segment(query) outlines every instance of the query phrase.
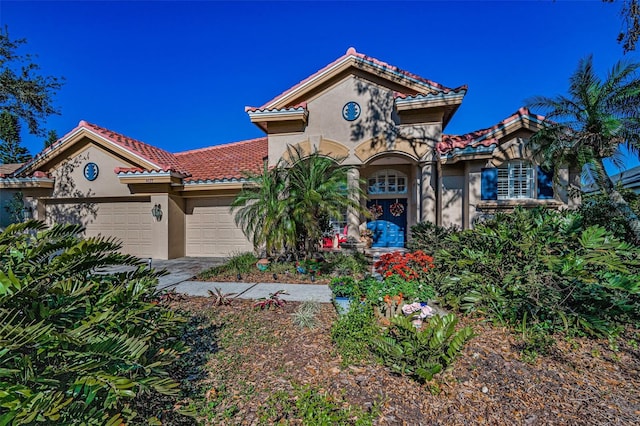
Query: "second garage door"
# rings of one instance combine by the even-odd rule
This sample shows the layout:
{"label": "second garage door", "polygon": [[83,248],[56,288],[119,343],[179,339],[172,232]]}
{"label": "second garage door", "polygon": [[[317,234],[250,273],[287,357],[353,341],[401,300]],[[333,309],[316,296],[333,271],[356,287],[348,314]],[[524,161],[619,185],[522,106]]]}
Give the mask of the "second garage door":
{"label": "second garage door", "polygon": [[109,202],[101,202],[66,204],[48,204],[46,208],[47,223],[79,223],[86,227],[85,235],[89,237],[101,235],[116,237],[122,244],[121,252],[144,258],[151,257],[152,249],[152,224],[153,218],[150,212],[152,207],[148,199],[137,201]]}
{"label": "second garage door", "polygon": [[228,209],[234,197],[218,197],[214,198],[191,199],[187,200],[186,231],[186,256],[201,257],[226,257],[241,252],[252,251],[253,247],[235,223],[233,214]]}

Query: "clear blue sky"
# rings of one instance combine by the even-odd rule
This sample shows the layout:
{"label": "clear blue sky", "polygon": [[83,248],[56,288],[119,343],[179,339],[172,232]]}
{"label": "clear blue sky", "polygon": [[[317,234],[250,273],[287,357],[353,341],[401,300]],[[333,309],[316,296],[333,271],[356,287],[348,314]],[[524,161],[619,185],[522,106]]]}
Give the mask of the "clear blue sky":
{"label": "clear blue sky", "polygon": [[[11,38],[27,38],[26,52],[36,53],[43,73],[67,78],[55,101],[62,115],[50,117],[45,125],[62,136],[83,119],[174,152],[264,136],[243,111],[245,106],[259,106],[344,54],[350,45],[360,52],[453,88],[466,83],[470,87],[461,107],[445,132],[464,133],[493,125],[517,110],[530,96],[563,94],[579,59],[591,53],[601,76],[624,54],[615,39],[621,28],[620,5],[591,1],[559,1],[371,2],[247,2],[85,1],[0,1],[0,24],[8,27]],[[24,145],[35,155],[42,147],[42,138],[24,137]],[[638,60],[638,53],[625,55],[632,60]],[[628,162],[629,167],[640,164],[635,160]]]}

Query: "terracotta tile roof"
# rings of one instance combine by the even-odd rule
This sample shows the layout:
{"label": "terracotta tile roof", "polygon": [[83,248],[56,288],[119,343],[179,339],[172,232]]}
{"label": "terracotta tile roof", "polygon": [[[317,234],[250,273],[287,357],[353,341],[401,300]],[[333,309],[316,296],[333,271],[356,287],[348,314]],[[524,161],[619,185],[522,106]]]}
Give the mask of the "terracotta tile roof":
{"label": "terracotta tile roof", "polygon": [[84,127],[97,133],[101,136],[131,152],[141,157],[151,163],[157,166],[155,169],[179,171],[183,171],[180,163],[174,155],[164,150],[121,134],[99,126],[94,124],[89,123],[83,120],[79,123],[79,127]]}
{"label": "terracotta tile roof", "polygon": [[0,164],[0,178],[4,177],[8,177],[10,175],[23,165],[21,164]]}
{"label": "terracotta tile roof", "polygon": [[191,172],[191,177],[184,179],[186,182],[232,180],[244,177],[243,172],[261,173],[264,159],[268,156],[268,143],[267,137],[254,139],[178,153],[174,154],[183,167]]}
{"label": "terracotta tile roof", "polygon": [[491,137],[496,131],[501,129],[512,122],[521,120],[527,118],[540,122],[544,120],[543,116],[532,114],[529,109],[523,107],[516,112],[499,123],[491,127],[474,131],[463,135],[442,135],[442,141],[437,144],[437,149],[441,154],[445,154],[455,149],[462,149],[470,147],[476,147],[483,146],[487,147],[498,142],[498,138]]}
{"label": "terracotta tile roof", "polygon": [[[282,98],[295,91],[302,86],[315,79],[324,73],[337,65],[349,57],[354,57],[360,60],[382,69],[429,86],[435,92],[441,92],[448,93],[452,91],[456,92],[462,90],[467,90],[467,85],[452,89],[433,81],[424,78],[412,73],[403,70],[395,66],[358,52],[351,46],[345,54],[305,79],[269,101],[259,108],[247,107],[250,110],[266,110],[270,109],[270,105]],[[403,95],[414,95],[417,93],[407,93]]]}

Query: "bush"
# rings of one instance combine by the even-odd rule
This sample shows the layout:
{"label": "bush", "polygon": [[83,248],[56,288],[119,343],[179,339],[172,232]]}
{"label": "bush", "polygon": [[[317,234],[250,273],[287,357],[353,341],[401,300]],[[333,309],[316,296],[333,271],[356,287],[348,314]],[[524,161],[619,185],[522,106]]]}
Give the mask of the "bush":
{"label": "bush", "polygon": [[399,275],[390,275],[382,281],[378,281],[369,285],[366,295],[368,300],[373,303],[378,304],[384,300],[386,296],[391,296],[402,295],[403,299],[410,303],[415,301],[426,302],[435,296],[435,291],[433,287],[425,282],[421,282],[416,280],[408,280]]}
{"label": "bush", "polygon": [[385,278],[390,277],[393,275],[398,275],[404,279],[409,281],[419,279],[424,276],[434,267],[433,258],[419,250],[414,252],[404,253],[397,251],[381,255],[380,258],[374,265],[375,270]]}
{"label": "bush", "polygon": [[223,264],[201,272],[198,276],[199,279],[205,280],[220,274],[246,274],[251,272],[255,269],[258,258],[251,252],[245,252],[241,253],[237,253],[232,256]]}
{"label": "bush", "polygon": [[374,317],[373,310],[370,304],[366,303],[351,303],[349,311],[345,315],[341,315],[336,322],[332,325],[331,332],[332,339],[337,348],[338,352],[342,357],[342,363],[346,365],[360,362],[368,357],[370,353],[369,347],[373,338],[378,332],[378,327]]}
{"label": "bush", "polygon": [[430,256],[435,256],[440,249],[445,248],[445,242],[447,237],[452,234],[460,230],[456,226],[444,227],[436,225],[430,222],[422,222],[411,227],[411,238],[407,246],[412,251],[421,251]]}
{"label": "bush", "polygon": [[640,289],[640,248],[624,243],[600,226],[582,227],[582,217],[574,212],[559,212],[540,209],[528,210],[518,208],[511,214],[499,214],[492,220],[480,224],[474,229],[452,234],[446,240],[446,249],[440,250],[436,267],[444,277],[435,288],[448,305],[466,311],[476,311],[489,316],[498,321],[518,325],[524,320],[531,325],[544,324],[544,329],[551,333],[562,330],[598,335],[611,335],[617,332],[621,323],[636,321],[640,315],[638,293]]}
{"label": "bush", "polygon": [[383,334],[373,339],[373,346],[375,351],[382,363],[398,374],[408,375],[423,383],[431,380],[435,374],[439,373],[453,362],[465,345],[473,336],[473,331],[469,326],[456,331],[455,327],[458,321],[454,313],[441,317],[436,315],[421,329],[416,329],[410,318],[402,316],[396,316],[391,319],[391,327]]}
{"label": "bush", "polygon": [[[10,225],[0,236],[0,339],[3,343],[0,354],[0,424],[24,424],[36,422],[66,424],[143,423],[151,420],[138,418],[126,402],[148,394],[179,395],[178,384],[168,376],[167,368],[177,360],[184,349],[178,338],[185,320],[158,302],[156,287],[158,274],[147,269],[139,259],[118,253],[119,245],[111,239],[99,238],[80,239],[76,236],[83,230],[77,225],[57,225],[47,231],[45,224],[32,221],[25,223]],[[133,266],[133,272],[99,273],[99,269],[119,265]]]}
{"label": "bush", "polygon": [[353,299],[359,299],[363,293],[356,279],[350,276],[344,276],[340,277],[336,277],[331,280],[329,286],[335,297],[347,297]]}

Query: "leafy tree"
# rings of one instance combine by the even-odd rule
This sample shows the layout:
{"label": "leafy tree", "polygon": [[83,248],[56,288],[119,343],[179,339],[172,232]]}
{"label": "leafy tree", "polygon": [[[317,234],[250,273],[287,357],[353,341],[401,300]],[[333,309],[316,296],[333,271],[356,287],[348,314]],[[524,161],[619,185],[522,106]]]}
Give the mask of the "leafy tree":
{"label": "leafy tree", "polygon": [[347,189],[347,174],[350,166],[338,165],[332,158],[326,157],[315,151],[307,156],[299,149],[288,147],[288,154],[289,160],[284,163],[287,173],[288,196],[286,200],[290,207],[290,211],[297,224],[297,231],[303,242],[306,254],[315,251],[317,242],[321,239],[328,219],[342,217],[348,208],[361,208],[353,199],[359,199]]}
{"label": "leafy tree", "polygon": [[21,137],[20,136],[20,124],[18,118],[3,110],[0,114],[0,163],[5,164],[9,164],[22,163],[29,160],[30,156],[26,148],[20,146]]}
{"label": "leafy tree", "polygon": [[270,170],[265,162],[262,174],[246,174],[247,182],[233,202],[231,208],[235,212],[235,221],[242,229],[246,237],[252,240],[255,249],[264,245],[268,256],[295,247],[296,235],[296,226],[291,216],[286,203],[286,176],[283,169],[276,167]]}
{"label": "leafy tree", "polygon": [[347,191],[347,166],[337,165],[335,161],[316,152],[306,156],[301,150],[288,147],[288,160],[282,160],[270,171],[265,163],[262,175],[248,175],[248,182],[233,202],[231,208],[235,213],[235,221],[242,228],[245,235],[253,241],[254,247],[266,246],[267,255],[272,255],[286,251],[294,251],[298,255],[298,243],[302,244],[304,253],[309,254],[316,250],[316,242],[320,240],[324,229],[323,224],[331,217],[341,217],[348,207],[360,208]]}
{"label": "leafy tree", "polygon": [[[623,22],[623,29],[618,36],[618,42],[623,44],[623,49],[625,54],[636,49],[635,48],[640,34],[640,4],[639,0],[622,0],[621,14]],[[616,0],[603,0],[604,2],[612,3]]]}
{"label": "leafy tree", "polygon": [[10,40],[8,30],[5,26],[5,30],[0,30],[0,110],[4,111],[26,123],[30,134],[45,136],[45,131],[42,126],[42,122],[50,115],[59,113],[57,109],[53,106],[52,99],[62,85],[61,79],[55,77],[39,75],[40,66],[33,62],[34,57],[29,54],[21,54],[17,52],[20,47],[26,43],[25,39]]}
{"label": "leafy tree", "polygon": [[47,135],[47,139],[44,142],[44,148],[47,148],[54,144],[58,140],[58,136],[56,131],[54,130],[50,130]]}
{"label": "leafy tree", "polygon": [[552,98],[539,96],[528,101],[529,107],[541,109],[546,116],[545,127],[531,137],[528,145],[542,165],[551,168],[555,165],[565,165],[582,170],[586,178],[592,178],[617,210],[626,218],[637,242],[640,242],[640,221],[621,194],[615,187],[604,166],[604,159],[611,159],[619,168],[623,167],[621,147],[625,147],[635,155],[639,155],[640,143],[640,80],[636,73],[640,64],[622,61],[616,63],[603,81],[594,73],[592,55],[580,61],[577,69],[571,77],[567,96],[561,95]]}

